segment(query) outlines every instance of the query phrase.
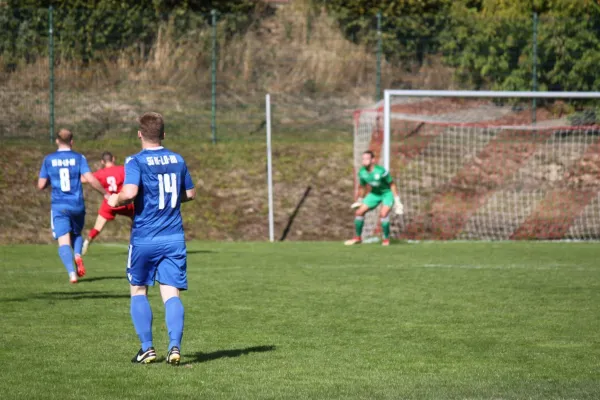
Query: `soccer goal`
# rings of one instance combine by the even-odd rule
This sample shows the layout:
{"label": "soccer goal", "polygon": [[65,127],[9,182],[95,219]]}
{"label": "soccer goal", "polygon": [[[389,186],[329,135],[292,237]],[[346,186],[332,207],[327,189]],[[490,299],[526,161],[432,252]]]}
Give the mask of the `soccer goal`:
{"label": "soccer goal", "polygon": [[[405,210],[405,215],[392,217],[392,236],[401,239],[481,240],[554,239],[587,240],[600,238],[600,92],[504,92],[482,91],[420,91],[386,90],[383,101],[371,108],[356,111],[354,115],[354,163],[356,172],[360,166],[361,153],[367,150],[375,151],[380,164],[390,170],[398,186]],[[373,211],[365,220],[364,238],[378,234],[378,215]]]}

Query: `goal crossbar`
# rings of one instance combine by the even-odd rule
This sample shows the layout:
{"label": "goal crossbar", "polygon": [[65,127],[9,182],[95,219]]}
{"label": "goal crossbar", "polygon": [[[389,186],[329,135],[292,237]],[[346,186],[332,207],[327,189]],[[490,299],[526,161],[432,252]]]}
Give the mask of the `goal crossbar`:
{"label": "goal crossbar", "polygon": [[400,90],[386,89],[384,92],[384,105],[383,109],[384,125],[382,153],[382,159],[385,169],[390,170],[390,147],[391,115],[391,96],[406,97],[421,97],[472,98],[492,98],[547,99],[600,99],[600,92],[565,92],[547,91],[543,92],[525,91],[466,91],[424,90]]}
{"label": "goal crossbar", "polygon": [[600,92],[567,92],[547,91],[543,92],[525,91],[479,91],[427,90],[402,90],[386,89],[383,95],[392,96],[417,97],[447,97],[494,98],[537,98],[568,99],[579,99],[600,98]]}

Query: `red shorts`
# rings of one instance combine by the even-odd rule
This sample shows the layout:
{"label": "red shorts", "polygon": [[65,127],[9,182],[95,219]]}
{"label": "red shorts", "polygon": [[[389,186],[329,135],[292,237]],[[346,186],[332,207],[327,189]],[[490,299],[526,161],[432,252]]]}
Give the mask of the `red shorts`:
{"label": "red shorts", "polygon": [[103,216],[106,220],[110,221],[115,219],[116,215],[121,215],[133,218],[134,214],[134,205],[130,204],[123,206],[113,208],[109,206],[106,200],[104,200],[100,207],[98,211],[98,215]]}

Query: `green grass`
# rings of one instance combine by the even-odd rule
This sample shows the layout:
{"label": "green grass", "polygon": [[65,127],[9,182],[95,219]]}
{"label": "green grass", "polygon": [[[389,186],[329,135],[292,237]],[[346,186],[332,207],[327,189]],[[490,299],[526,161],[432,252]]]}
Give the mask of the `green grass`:
{"label": "green grass", "polygon": [[[95,245],[86,261],[89,274],[78,285],[70,286],[53,245],[1,247],[0,286],[0,391],[2,399],[227,398],[314,398],[517,399],[600,398],[600,272],[598,243],[428,243],[395,245],[385,249],[373,244],[348,248],[336,243],[194,243],[189,244],[189,292],[183,295],[186,317],[182,367],[176,368],[163,364],[143,366],[129,364],[139,345],[129,318],[128,286],[124,276],[126,245]],[[156,290],[152,290],[155,344],[163,360],[167,344],[163,309]]]}

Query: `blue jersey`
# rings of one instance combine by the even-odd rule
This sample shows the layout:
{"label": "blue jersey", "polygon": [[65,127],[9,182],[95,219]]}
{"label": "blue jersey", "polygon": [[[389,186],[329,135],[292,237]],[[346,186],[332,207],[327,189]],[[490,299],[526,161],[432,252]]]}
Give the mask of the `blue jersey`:
{"label": "blue jersey", "polygon": [[59,150],[46,156],[42,164],[39,175],[40,178],[49,179],[52,188],[51,201],[53,209],[59,209],[80,210],[85,209],[83,192],[81,180],[81,175],[90,171],[86,158],[81,154],[67,149],[59,149]]}
{"label": "blue jersey", "polygon": [[138,186],[138,193],[134,201],[135,211],[131,234],[131,245],[150,244],[159,242],[184,240],[184,230],[180,211],[181,197],[188,190],[195,188],[183,157],[176,153],[162,147],[143,150],[139,153],[126,159],[124,185],[133,184]]}

